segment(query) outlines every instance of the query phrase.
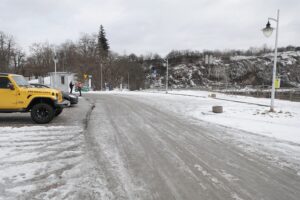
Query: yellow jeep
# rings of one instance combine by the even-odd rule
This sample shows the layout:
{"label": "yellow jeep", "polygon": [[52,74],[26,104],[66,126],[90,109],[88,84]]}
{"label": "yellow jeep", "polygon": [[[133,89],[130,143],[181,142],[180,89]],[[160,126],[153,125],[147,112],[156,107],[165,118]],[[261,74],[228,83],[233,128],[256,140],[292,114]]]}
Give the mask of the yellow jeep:
{"label": "yellow jeep", "polygon": [[37,123],[42,124],[50,122],[54,117],[59,115],[63,110],[65,104],[63,102],[62,93],[56,89],[48,88],[36,88],[30,85],[24,77],[20,75],[0,73],[0,113],[26,112],[30,112],[32,120]]}

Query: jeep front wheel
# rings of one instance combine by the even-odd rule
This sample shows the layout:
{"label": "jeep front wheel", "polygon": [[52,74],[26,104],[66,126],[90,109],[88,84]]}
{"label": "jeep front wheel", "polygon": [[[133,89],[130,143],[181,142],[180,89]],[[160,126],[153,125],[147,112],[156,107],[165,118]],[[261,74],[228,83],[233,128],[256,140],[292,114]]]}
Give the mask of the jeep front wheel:
{"label": "jeep front wheel", "polygon": [[45,103],[38,103],[33,106],[31,110],[31,117],[33,121],[39,124],[44,124],[50,122],[54,117],[55,112],[54,108],[50,105]]}

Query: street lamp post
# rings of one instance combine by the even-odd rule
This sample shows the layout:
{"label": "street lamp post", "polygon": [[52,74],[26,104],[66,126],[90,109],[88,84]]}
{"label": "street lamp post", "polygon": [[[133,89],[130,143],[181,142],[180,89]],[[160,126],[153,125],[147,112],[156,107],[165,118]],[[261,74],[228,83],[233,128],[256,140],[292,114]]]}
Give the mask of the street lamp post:
{"label": "street lamp post", "polygon": [[54,69],[55,67],[54,72],[54,89],[56,87],[56,83],[57,69],[57,65],[58,59],[56,54],[56,50],[54,53],[55,54],[54,57]]}
{"label": "street lamp post", "polygon": [[168,67],[169,63],[168,62],[168,58],[162,60],[165,62],[166,62],[166,83],[165,81],[166,89],[165,88],[166,92],[167,94],[168,92]]}
{"label": "street lamp post", "polygon": [[270,112],[274,112],[275,111],[274,108],[275,88],[276,71],[277,61],[277,52],[278,38],[279,20],[279,8],[277,11],[277,19],[272,18],[268,18],[268,23],[267,23],[265,28],[263,29],[262,30],[264,34],[266,37],[270,37],[274,29],[275,28],[272,28],[270,23],[269,21],[271,20],[276,22],[276,32],[275,47],[274,60],[272,80],[272,84],[271,101]]}
{"label": "street lamp post", "polygon": [[166,74],[166,93],[168,93],[168,66],[169,62],[168,64],[168,59],[166,59],[166,65],[167,69]]}

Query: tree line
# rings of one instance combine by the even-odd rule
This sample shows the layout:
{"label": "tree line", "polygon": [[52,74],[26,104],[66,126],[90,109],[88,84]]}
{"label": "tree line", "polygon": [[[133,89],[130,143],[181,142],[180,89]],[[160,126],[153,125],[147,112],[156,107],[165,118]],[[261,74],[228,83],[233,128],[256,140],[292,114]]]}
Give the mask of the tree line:
{"label": "tree line", "polygon": [[[103,26],[101,25],[97,34],[82,34],[77,42],[68,40],[59,45],[54,45],[47,42],[39,43],[35,43],[30,46],[30,53],[26,56],[25,52],[20,48],[18,48],[13,36],[0,32],[0,72],[8,72],[20,74],[30,77],[47,76],[49,72],[54,72],[54,57],[58,58],[57,71],[73,72],[78,74],[79,81],[85,73],[93,76],[92,81],[93,87],[97,90],[101,90],[101,76],[102,78],[102,87],[104,87],[106,83],[113,87],[117,87],[122,83],[129,83],[132,90],[144,87],[144,70],[141,62],[135,54],[127,55],[119,55],[110,50],[109,43]],[[127,80],[129,75],[131,79]]]}
{"label": "tree line", "polygon": [[17,73],[23,73],[24,68],[26,59],[25,58],[25,54],[20,47],[18,47],[13,36],[0,31],[0,72],[4,72],[13,71]]}
{"label": "tree line", "polygon": [[[251,47],[247,50],[225,50],[221,51],[217,50],[212,51],[208,50],[201,51],[181,50],[173,50],[164,57],[160,56],[159,54],[153,53],[138,56],[134,54],[124,55],[120,55],[110,50],[109,43],[104,28],[101,24],[98,33],[89,34],[87,33],[82,34],[76,42],[68,40],[56,46],[47,42],[41,43],[33,43],[30,47],[28,56],[16,43],[13,36],[0,31],[0,72],[10,72],[24,75],[25,76],[47,76],[48,73],[54,71],[54,56],[58,57],[57,70],[61,71],[73,72],[78,74],[79,79],[83,79],[83,74],[88,74],[93,76],[93,87],[97,90],[101,89],[101,84],[104,88],[104,83],[108,83],[113,87],[117,87],[122,83],[127,83],[129,78],[130,89],[135,89],[144,88],[146,76],[151,72],[151,66],[163,68],[163,58],[168,58],[171,67],[182,63],[193,63],[204,59],[205,55],[210,55],[221,58],[225,60],[234,55],[257,56],[274,51],[265,45],[259,48]],[[300,47],[290,46],[285,47],[280,47],[278,51],[300,51]]]}

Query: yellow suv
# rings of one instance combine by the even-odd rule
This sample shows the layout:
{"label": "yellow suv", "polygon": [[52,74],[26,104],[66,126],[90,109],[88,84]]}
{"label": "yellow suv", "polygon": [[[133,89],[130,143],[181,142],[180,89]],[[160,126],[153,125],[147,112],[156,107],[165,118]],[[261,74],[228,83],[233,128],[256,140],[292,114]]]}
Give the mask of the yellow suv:
{"label": "yellow suv", "polygon": [[49,88],[36,88],[30,85],[24,77],[20,75],[0,73],[0,113],[26,112],[30,112],[32,120],[37,123],[42,124],[50,122],[54,117],[59,115],[62,112],[65,105],[63,101],[62,94],[61,92],[55,89]]}

